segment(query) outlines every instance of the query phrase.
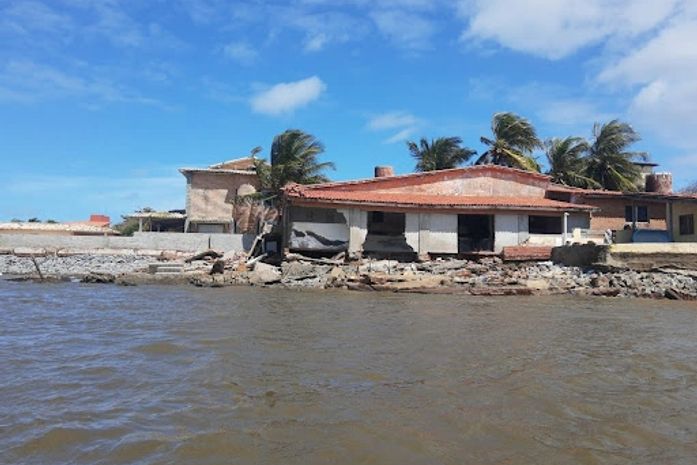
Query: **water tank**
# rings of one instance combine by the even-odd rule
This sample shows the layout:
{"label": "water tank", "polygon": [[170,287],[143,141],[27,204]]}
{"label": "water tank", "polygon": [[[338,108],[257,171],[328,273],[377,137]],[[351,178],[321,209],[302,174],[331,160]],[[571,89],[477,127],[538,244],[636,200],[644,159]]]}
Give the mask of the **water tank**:
{"label": "water tank", "polygon": [[655,173],[649,174],[646,177],[645,191],[648,192],[664,194],[671,194],[673,189],[673,181],[671,173]]}
{"label": "water tank", "polygon": [[385,177],[394,176],[394,170],[392,166],[376,166],[375,169],[375,176],[376,178],[381,177]]}

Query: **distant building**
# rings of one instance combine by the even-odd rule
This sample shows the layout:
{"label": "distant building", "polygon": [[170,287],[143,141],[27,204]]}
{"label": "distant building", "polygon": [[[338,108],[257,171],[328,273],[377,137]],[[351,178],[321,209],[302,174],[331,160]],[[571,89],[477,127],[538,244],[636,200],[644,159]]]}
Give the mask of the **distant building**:
{"label": "distant building", "polygon": [[236,227],[233,214],[236,197],[256,193],[260,187],[260,181],[255,169],[254,158],[246,157],[217,164],[204,168],[183,168],[179,170],[186,178],[187,182],[186,193],[186,214],[184,232],[217,233],[236,233]]}
{"label": "distant building", "polygon": [[92,214],[89,220],[84,221],[57,223],[29,222],[20,222],[0,223],[0,234],[21,234],[54,235],[91,236],[116,235],[121,234],[110,227],[110,218],[104,215]]}

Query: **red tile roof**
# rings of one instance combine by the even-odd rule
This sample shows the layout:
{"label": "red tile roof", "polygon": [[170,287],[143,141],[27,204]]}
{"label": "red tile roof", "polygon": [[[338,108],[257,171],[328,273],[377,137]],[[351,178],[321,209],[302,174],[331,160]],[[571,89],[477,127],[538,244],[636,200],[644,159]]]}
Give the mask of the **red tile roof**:
{"label": "red tile roof", "polygon": [[468,209],[515,209],[551,211],[593,211],[594,207],[535,197],[481,196],[436,195],[370,191],[345,191],[330,189],[315,189],[310,186],[293,185],[286,188],[286,193],[289,198],[315,202],[341,203],[404,207],[445,208]]}
{"label": "red tile roof", "polygon": [[549,183],[550,177],[544,174],[497,165],[476,165],[472,166],[441,170],[412,173],[402,175],[390,176],[344,181],[329,182],[305,186],[306,188],[317,189],[352,189],[359,187],[370,189],[373,188],[379,188],[379,185],[391,185],[395,184],[404,185],[410,185],[455,178],[460,175],[493,173],[519,176],[545,183]]}
{"label": "red tile roof", "polygon": [[589,198],[601,198],[605,197],[616,198],[629,198],[660,201],[672,200],[679,201],[697,201],[697,195],[692,194],[676,193],[667,194],[654,192],[634,191],[636,192],[626,191],[615,191],[600,189],[588,189],[572,187],[558,184],[550,184],[547,190],[548,192],[567,193]]}

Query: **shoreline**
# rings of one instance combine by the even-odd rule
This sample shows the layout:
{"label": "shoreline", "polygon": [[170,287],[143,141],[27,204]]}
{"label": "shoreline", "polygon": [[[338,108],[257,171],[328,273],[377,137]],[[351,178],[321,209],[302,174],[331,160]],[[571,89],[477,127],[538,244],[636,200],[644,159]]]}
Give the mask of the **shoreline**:
{"label": "shoreline", "polygon": [[[408,263],[389,260],[364,260],[346,263],[335,260],[314,259],[298,256],[277,266],[261,262],[247,264],[245,255],[233,255],[223,259],[196,260],[185,264],[164,259],[155,262],[151,256],[95,255],[49,256],[36,258],[45,282],[73,282],[130,285],[190,285],[202,287],[250,286],[295,289],[343,289],[356,291],[485,296],[512,295],[516,296],[569,295],[684,300],[697,300],[697,272],[676,269],[643,271],[602,267],[578,267],[558,265],[551,262],[504,262],[494,256],[477,261],[454,259],[437,259],[432,261]],[[14,281],[41,281],[31,257],[12,255],[0,255],[0,279]],[[221,274],[209,274],[215,262]],[[151,272],[158,269],[171,269],[175,265],[179,271]]]}

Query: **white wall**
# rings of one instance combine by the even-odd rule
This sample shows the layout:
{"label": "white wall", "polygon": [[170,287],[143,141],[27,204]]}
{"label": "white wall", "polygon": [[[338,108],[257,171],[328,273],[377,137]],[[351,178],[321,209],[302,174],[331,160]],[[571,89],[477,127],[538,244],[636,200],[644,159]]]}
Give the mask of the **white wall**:
{"label": "white wall", "polygon": [[349,252],[361,252],[367,235],[367,213],[368,212],[353,208],[348,210],[349,232]]}
{"label": "white wall", "polygon": [[407,244],[410,247],[415,251],[420,253],[420,241],[421,219],[422,215],[418,213],[405,213],[405,236]]}
{"label": "white wall", "polygon": [[425,231],[424,237],[427,237],[426,244],[421,246],[423,250],[421,253],[458,253],[458,214],[445,214],[431,213],[429,214],[422,214],[422,217],[428,216],[428,221],[426,226],[424,223]]}
{"label": "white wall", "polygon": [[[343,223],[327,223],[305,222],[289,222],[291,230],[289,236],[289,248],[296,250],[337,250],[346,248],[349,241],[349,228],[347,224]],[[316,237],[321,236],[322,242]]]}
{"label": "white wall", "polygon": [[[494,251],[498,253],[501,252],[504,247],[511,246],[518,246],[521,242],[521,235],[527,238],[527,222],[520,219],[519,216],[523,216],[525,215],[509,214],[497,214],[494,218],[495,240]],[[524,229],[520,227],[524,225]]]}
{"label": "white wall", "polygon": [[186,252],[196,252],[210,249],[222,251],[246,251],[251,245],[254,237],[249,235],[233,234],[170,233],[136,232],[132,237],[110,236],[76,236],[54,235],[12,234],[0,234],[0,248],[11,249],[22,247],[34,248],[79,250],[102,249],[161,250],[172,250]]}

